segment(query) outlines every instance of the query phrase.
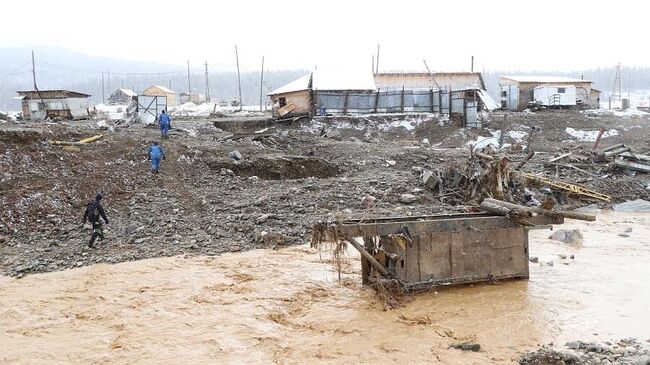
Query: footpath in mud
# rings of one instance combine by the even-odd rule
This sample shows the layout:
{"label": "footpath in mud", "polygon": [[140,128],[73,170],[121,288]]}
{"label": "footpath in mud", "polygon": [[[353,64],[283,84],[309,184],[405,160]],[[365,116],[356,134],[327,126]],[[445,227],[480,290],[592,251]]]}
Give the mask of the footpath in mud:
{"label": "footpath in mud", "polygon": [[[549,231],[531,231],[530,251],[540,262],[531,264],[531,279],[461,287],[419,294],[388,312],[372,290],[360,284],[360,261],[351,252],[339,284],[334,262],[327,253],[300,246],[275,250],[267,249],[210,257],[171,257],[109,265],[103,264],[52,273],[30,275],[21,279],[0,277],[0,361],[4,364],[173,363],[378,363],[521,364],[646,364],[650,342],[647,285],[641,280],[630,280],[631,274],[640,277],[648,276],[650,245],[645,238],[650,234],[650,213],[601,213],[595,223],[568,220],[562,228],[582,230],[585,242],[574,246],[548,239]],[[468,343],[481,345],[476,351],[464,351],[453,347]],[[618,235],[628,230],[628,238]]]}

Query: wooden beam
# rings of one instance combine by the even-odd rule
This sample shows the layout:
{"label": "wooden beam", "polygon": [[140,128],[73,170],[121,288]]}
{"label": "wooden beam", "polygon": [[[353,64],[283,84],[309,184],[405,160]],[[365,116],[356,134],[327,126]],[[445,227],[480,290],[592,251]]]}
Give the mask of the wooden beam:
{"label": "wooden beam", "polygon": [[590,221],[595,221],[596,217],[594,215],[571,211],[553,211],[535,207],[527,207],[507,202],[489,198],[487,198],[480,205],[481,209],[497,214],[502,214],[507,210],[510,212],[504,215],[507,215],[513,214],[516,216],[533,216],[534,214],[538,214],[550,217],[561,218],[566,218]]}

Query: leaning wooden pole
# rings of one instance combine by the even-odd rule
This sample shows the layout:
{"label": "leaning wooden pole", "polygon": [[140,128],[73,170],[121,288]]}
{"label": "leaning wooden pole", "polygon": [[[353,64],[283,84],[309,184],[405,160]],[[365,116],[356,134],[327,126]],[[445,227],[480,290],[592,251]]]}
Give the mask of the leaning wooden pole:
{"label": "leaning wooden pole", "polygon": [[402,284],[400,280],[393,274],[391,273],[374,258],[365,248],[354,240],[350,240],[349,243],[357,249],[360,253],[370,264],[372,266],[383,276],[387,278],[395,279]]}

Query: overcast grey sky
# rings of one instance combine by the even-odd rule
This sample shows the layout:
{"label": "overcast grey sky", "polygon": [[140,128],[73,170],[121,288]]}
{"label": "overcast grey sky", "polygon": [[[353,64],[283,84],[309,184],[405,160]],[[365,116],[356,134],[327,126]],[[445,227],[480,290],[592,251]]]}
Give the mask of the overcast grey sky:
{"label": "overcast grey sky", "polygon": [[533,1],[411,1],[407,0],[375,1],[277,1],[113,0],[109,1],[33,0],[3,2],[0,46],[58,46],[89,54],[137,60],[183,64],[189,59],[194,64],[208,61],[216,69],[232,70],[235,66],[233,45],[237,42],[242,69],[258,69],[261,56],[265,55],[267,68],[278,69],[349,66],[370,68],[371,58],[380,42],[380,70],[424,70],[423,59],[436,71],[469,71],[471,54],[476,57],[475,69],[509,70],[518,69],[572,70],[614,65],[619,61],[626,65],[650,66],[647,48],[650,43],[648,30],[650,2],[621,0],[614,2],[555,0]]}

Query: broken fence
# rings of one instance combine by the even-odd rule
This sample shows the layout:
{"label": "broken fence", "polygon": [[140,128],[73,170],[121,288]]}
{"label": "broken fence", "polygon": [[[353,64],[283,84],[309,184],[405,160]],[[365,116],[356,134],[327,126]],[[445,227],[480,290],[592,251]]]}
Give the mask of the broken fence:
{"label": "broken fence", "polygon": [[328,112],[339,113],[385,113],[408,112],[428,112],[446,114],[466,114],[467,107],[476,109],[477,101],[465,99],[466,91],[411,90],[401,90],[397,91],[382,91],[374,92],[352,91],[314,91],[314,98],[316,102],[317,110],[323,106]]}

